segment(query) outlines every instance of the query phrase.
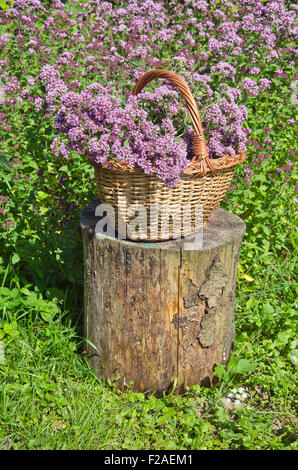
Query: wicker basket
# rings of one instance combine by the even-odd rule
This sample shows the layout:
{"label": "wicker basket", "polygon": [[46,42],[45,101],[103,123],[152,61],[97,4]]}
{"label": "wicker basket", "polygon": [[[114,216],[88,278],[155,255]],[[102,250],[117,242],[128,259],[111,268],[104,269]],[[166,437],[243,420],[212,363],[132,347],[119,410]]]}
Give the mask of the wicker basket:
{"label": "wicker basket", "polygon": [[[146,73],[139,79],[133,91],[134,95],[138,94],[151,80],[158,78],[168,79],[182,94],[185,100],[194,130],[193,137],[194,157],[190,162],[188,167],[181,175],[181,181],[176,187],[170,188],[165,186],[164,182],[155,176],[145,175],[141,169],[124,163],[113,163],[113,168],[107,168],[90,161],[94,168],[99,198],[102,203],[110,204],[114,208],[116,229],[120,231],[123,236],[134,239],[152,241],[159,241],[188,235],[198,230],[198,221],[202,212],[202,222],[205,223],[216,208],[218,208],[230,185],[237,164],[242,163],[245,158],[244,151],[234,157],[226,156],[215,159],[209,159],[206,143],[196,103],[188,87],[182,78],[172,72],[164,70],[154,70]],[[139,224],[138,231],[129,229],[131,223],[136,220],[137,209],[140,208],[140,215],[146,209],[146,223]],[[123,235],[123,227],[129,230]],[[118,220],[121,220],[121,229],[118,225]]]}

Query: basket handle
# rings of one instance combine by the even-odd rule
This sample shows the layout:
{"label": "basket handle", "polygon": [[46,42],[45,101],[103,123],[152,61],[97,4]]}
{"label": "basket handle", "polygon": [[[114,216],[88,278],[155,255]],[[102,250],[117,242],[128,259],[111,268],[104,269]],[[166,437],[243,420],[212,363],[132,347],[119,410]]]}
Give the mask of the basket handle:
{"label": "basket handle", "polygon": [[203,173],[206,173],[207,167],[209,167],[213,174],[215,169],[208,155],[208,151],[202,126],[197,105],[188,86],[182,78],[173,72],[161,69],[155,69],[147,72],[138,80],[133,90],[133,95],[137,95],[148,83],[157,78],[163,78],[169,80],[182,94],[185,100],[194,131],[193,136],[193,140],[194,156],[191,163],[196,166],[199,164]]}

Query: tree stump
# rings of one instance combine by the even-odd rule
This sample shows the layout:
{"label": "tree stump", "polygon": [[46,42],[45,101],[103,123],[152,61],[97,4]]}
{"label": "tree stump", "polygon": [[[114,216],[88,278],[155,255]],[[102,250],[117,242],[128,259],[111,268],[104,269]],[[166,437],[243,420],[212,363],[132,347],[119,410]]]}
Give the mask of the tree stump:
{"label": "tree stump", "polygon": [[214,383],[213,372],[215,364],[228,362],[234,342],[234,297],[239,254],[245,227],[244,222],[237,216],[222,209],[217,209],[203,228],[203,244],[199,249],[189,236],[185,240],[161,242],[137,242],[113,238],[101,233],[95,233],[95,227],[99,218],[95,216],[95,209],[100,200],[95,200],[83,209],[81,216],[81,228],[84,252],[84,335],[87,340],[86,349],[92,368],[99,377],[113,381],[117,376],[119,386],[133,382],[133,388],[138,391],[154,390],[158,395],[171,388],[174,380],[178,378],[178,391],[182,392],[189,386],[196,384],[208,386]]}

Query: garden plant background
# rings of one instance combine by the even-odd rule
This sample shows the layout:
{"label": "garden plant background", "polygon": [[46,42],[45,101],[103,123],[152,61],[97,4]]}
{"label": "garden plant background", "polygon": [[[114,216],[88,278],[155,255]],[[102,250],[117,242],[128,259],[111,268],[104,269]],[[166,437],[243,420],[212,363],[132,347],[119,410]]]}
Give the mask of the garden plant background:
{"label": "garden plant background", "polygon": [[[295,172],[297,132],[297,79],[295,75],[296,4],[281,0],[142,1],[86,2],[64,1],[15,0],[13,4],[0,0],[0,165],[0,222],[1,228],[0,277],[0,339],[5,348],[0,367],[0,448],[27,449],[296,449],[297,423],[295,410],[298,351],[295,310],[295,250],[297,246],[295,219],[298,189]],[[238,169],[222,206],[243,218],[247,226],[240,257],[235,306],[236,339],[233,354],[227,366],[217,365],[216,374],[223,380],[211,389],[194,387],[183,397],[170,393],[160,398],[127,390],[119,392],[113,383],[105,385],[95,377],[82,352],[82,249],[78,225],[80,211],[96,194],[93,172],[84,155],[87,148],[95,160],[105,162],[108,155],[137,159],[148,173],[155,171],[170,185],[178,181],[188,148],[190,123],[178,94],[165,82],[157,81],[133,104],[129,95],[136,81],[144,72],[155,68],[165,68],[180,74],[190,86],[198,101],[210,152],[214,156],[247,148],[247,159]],[[153,147],[158,136],[160,154],[174,155],[175,168],[141,154],[146,141]],[[132,119],[129,125],[123,117],[125,105]],[[132,126],[142,121],[142,133]],[[126,139],[135,132],[133,143]]]}

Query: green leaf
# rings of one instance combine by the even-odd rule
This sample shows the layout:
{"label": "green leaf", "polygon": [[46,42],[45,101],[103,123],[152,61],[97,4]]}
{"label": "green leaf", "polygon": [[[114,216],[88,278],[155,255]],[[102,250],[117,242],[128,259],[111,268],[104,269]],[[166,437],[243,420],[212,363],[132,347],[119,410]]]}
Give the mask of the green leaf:
{"label": "green leaf", "polygon": [[226,370],[224,366],[221,364],[217,364],[215,367],[214,371],[214,375],[221,379],[223,379],[224,378],[226,374]]}
{"label": "green leaf", "polygon": [[256,367],[256,363],[253,362],[249,360],[244,359],[240,359],[237,365],[236,372],[240,374],[242,374],[249,373],[254,371]]}
{"label": "green leaf", "polygon": [[224,423],[230,421],[228,413],[226,411],[223,406],[221,406],[216,409],[215,414],[216,417],[220,423]]}
{"label": "green leaf", "polygon": [[24,287],[24,288],[21,289],[21,292],[25,295],[27,296],[32,294],[32,291],[31,291]]}
{"label": "green leaf", "polygon": [[12,264],[15,264],[19,262],[20,260],[20,255],[19,257],[18,253],[15,253],[12,258]]}
{"label": "green leaf", "polygon": [[280,346],[284,346],[288,343],[289,339],[293,336],[293,331],[291,330],[287,330],[285,331],[279,332],[277,336],[277,339],[275,340],[275,344]]}
{"label": "green leaf", "polygon": [[60,167],[59,170],[60,172],[64,171],[62,172],[69,172],[69,167],[68,167],[65,165],[64,165]]}
{"label": "green leaf", "polygon": [[48,303],[48,304],[44,302],[40,310],[40,314],[43,320],[47,322],[48,322],[52,321],[56,314],[59,313],[60,310],[58,306],[54,303]]}
{"label": "green leaf", "polygon": [[[6,10],[10,8],[7,3],[6,0],[0,0],[0,8],[3,8],[1,9]],[[11,1],[10,3],[12,3]]]}
{"label": "green leaf", "polygon": [[38,197],[38,199],[44,199],[48,198],[49,195],[46,193],[42,191],[37,191],[37,193],[36,193]]}
{"label": "green leaf", "polygon": [[269,303],[266,303],[263,307],[263,309],[264,313],[269,314],[273,314],[275,310],[274,309]]}
{"label": "green leaf", "polygon": [[39,207],[39,214],[42,215],[46,214],[47,213],[49,209],[46,207],[43,206]]}
{"label": "green leaf", "polygon": [[18,328],[17,330],[17,325],[16,321],[14,321],[10,323],[5,322],[3,326],[3,329],[6,334],[12,337],[19,335]]}
{"label": "green leaf", "polygon": [[238,362],[236,357],[233,355],[231,355],[231,356],[228,363],[228,369],[231,374],[235,373],[237,366]]}
{"label": "green leaf", "polygon": [[6,287],[0,287],[0,295],[6,296],[10,296],[10,289]]}
{"label": "green leaf", "polygon": [[254,281],[254,277],[253,279],[250,275],[246,274],[242,274],[241,277],[245,279],[245,280],[249,282],[253,282]]}
{"label": "green leaf", "polygon": [[298,231],[290,233],[289,238],[290,241],[294,248],[296,248],[298,245]]}
{"label": "green leaf", "polygon": [[162,411],[165,417],[169,418],[175,415],[176,413],[175,409],[174,408],[166,407],[165,406]]}
{"label": "green leaf", "polygon": [[0,166],[1,166],[11,171],[12,169],[12,168],[7,160],[7,154],[6,154],[2,152],[0,152]]}

